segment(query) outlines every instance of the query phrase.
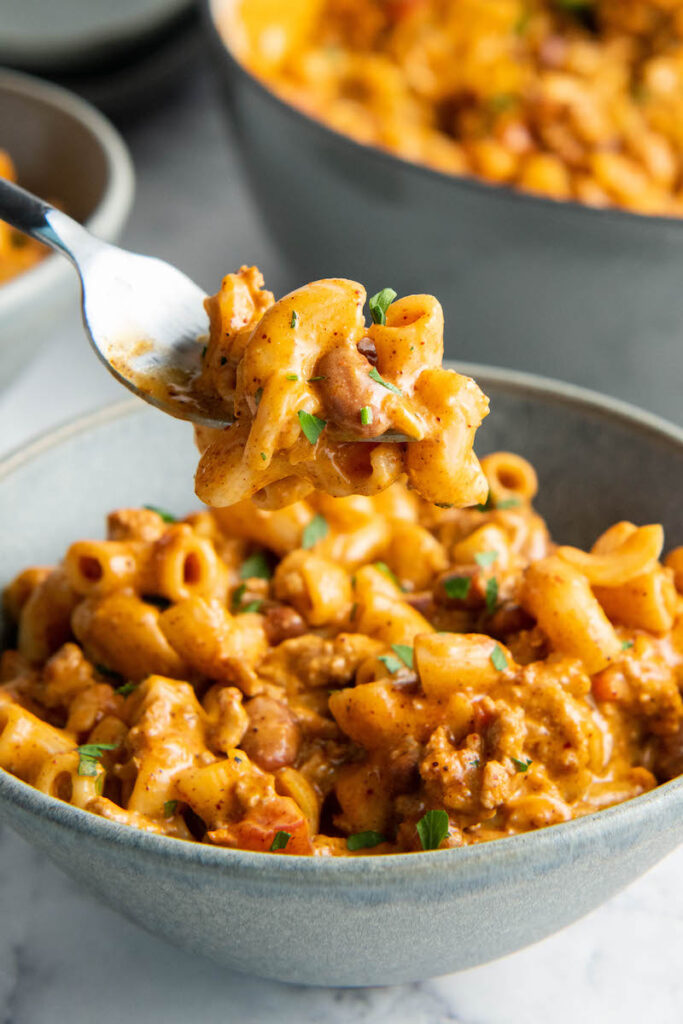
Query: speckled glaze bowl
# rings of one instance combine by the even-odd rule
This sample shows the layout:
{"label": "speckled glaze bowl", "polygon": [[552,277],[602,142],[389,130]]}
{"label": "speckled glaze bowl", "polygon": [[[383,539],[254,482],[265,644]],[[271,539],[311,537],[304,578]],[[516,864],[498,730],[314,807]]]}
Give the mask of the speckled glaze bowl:
{"label": "speckled glaze bowl", "polygon": [[436,293],[444,306],[447,322],[458,328],[446,342],[449,358],[487,363],[547,374],[615,395],[683,423],[683,286],[683,219],[637,215],[620,209],[597,210],[572,202],[557,202],[465,176],[448,175],[352,140],[283,101],[242,66],[217,30],[222,14],[237,0],[202,0],[215,70],[256,205],[283,255],[292,289],[299,281],[343,275],[366,283],[370,294],[389,285],[401,294]]}
{"label": "speckled glaze bowl", "polygon": [[[21,185],[60,206],[100,238],[112,242],[118,238],[130,211],[134,193],[134,172],[126,146],[115,128],[90,105],[62,88],[27,75],[0,69],[0,148],[6,149],[15,163]],[[44,260],[0,286],[0,389],[7,384],[47,338],[56,321],[68,309],[78,310],[78,286],[76,274],[62,255],[48,254]]]}
{"label": "speckled glaze bowl", "polygon": [[[112,907],[168,941],[244,972],[311,985],[375,985],[416,980],[483,963],[543,938],[591,910],[652,866],[683,839],[683,777],[638,798],[582,819],[517,837],[451,851],[344,859],[301,858],[233,851],[146,834],[106,821],[44,795],[0,770],[0,816],[6,822]],[[533,460],[539,471],[542,495],[538,504],[557,538],[574,543],[588,543],[615,518],[664,523],[669,545],[683,543],[683,431],[637,410],[585,391],[525,375],[467,366],[490,396],[493,411],[480,431],[479,451],[510,448]],[[191,482],[195,458],[189,428],[130,400],[82,420],[36,442],[0,464],[0,585],[26,564],[49,564],[76,537],[102,535],[104,513],[115,506],[154,502],[181,513],[194,507]]]}

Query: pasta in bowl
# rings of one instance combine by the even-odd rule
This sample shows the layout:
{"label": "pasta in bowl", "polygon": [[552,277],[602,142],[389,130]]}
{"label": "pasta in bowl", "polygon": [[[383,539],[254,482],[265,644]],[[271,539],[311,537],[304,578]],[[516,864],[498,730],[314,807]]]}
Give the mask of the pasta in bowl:
{"label": "pasta in bowl", "polygon": [[482,460],[489,497],[477,509],[438,509],[398,482],[377,496],[332,497],[318,491],[278,511],[257,510],[247,501],[178,521],[156,508],[121,509],[109,515],[106,541],[76,541],[55,569],[30,568],[20,573],[5,591],[6,610],[17,628],[17,649],[5,651],[0,664],[0,766],[45,792],[113,821],[172,837],[255,851],[324,856],[409,852],[474,844],[570,820],[644,793],[683,769],[683,600],[683,548],[673,549],[662,566],[663,528],[620,521],[601,535],[589,551],[554,544],[532,505],[537,477],[528,461],[499,451]]}
{"label": "pasta in bowl", "polygon": [[[163,811],[150,832],[94,813],[45,793],[8,772],[0,770],[0,813],[6,822],[121,913],[176,944],[243,971],[310,984],[385,984],[427,977],[484,962],[539,939],[594,908],[672,849],[683,835],[683,789],[679,778],[595,813],[522,834],[424,853],[418,831],[410,833],[417,854],[385,855],[383,846],[348,851],[346,834],[324,821],[342,856],[292,856],[288,843],[272,855],[158,834],[172,824]],[[683,543],[675,481],[683,468],[682,432],[603,398],[533,378],[471,366],[459,371],[475,378],[490,397],[497,414],[486,420],[477,446],[488,474],[487,454],[506,450],[513,431],[516,448],[535,465],[541,481],[535,504],[556,537],[586,552],[610,522],[663,523],[669,548]],[[5,585],[28,565],[55,566],[77,537],[98,537],[106,510],[148,502],[177,513],[190,506],[188,482],[197,459],[186,427],[133,401],[90,417],[28,448],[0,466],[0,564]],[[231,593],[246,583],[235,619],[264,618],[278,598],[266,597],[276,578],[241,578],[242,565],[258,548],[271,553],[267,564],[274,570],[282,556],[266,534],[256,542],[243,539],[245,555],[236,557]],[[83,753],[98,775],[108,773],[101,796],[110,801],[122,749],[99,749],[116,738],[80,733],[66,752],[93,741]],[[315,543],[325,545],[339,530],[328,508],[304,499],[307,514],[284,535],[288,548],[302,548],[303,528],[321,514],[330,530]],[[522,757],[535,763],[510,777],[524,784],[544,763],[540,751],[522,747]],[[527,514],[528,500],[518,480],[515,488],[523,504],[495,510],[497,517]],[[404,569],[386,555],[367,555],[369,564],[384,560],[408,587]],[[182,523],[157,523],[157,530],[198,529],[193,514]],[[255,512],[262,529],[273,516],[285,523],[285,510]],[[112,698],[116,707],[142,701],[140,690]],[[93,668],[96,680],[115,689],[126,684]],[[615,625],[618,638],[632,637],[637,628]],[[37,492],[61,496],[46,509]],[[147,603],[155,616],[165,614],[159,599]],[[522,664],[516,644],[497,639]],[[581,458],[558,459],[557,451],[577,451]],[[358,500],[382,504],[391,492]],[[495,500],[502,505],[511,495],[493,488]],[[76,774],[76,781],[91,786],[96,777]],[[193,823],[179,799],[176,813]],[[457,514],[493,516],[491,509]],[[502,566],[475,566],[487,575]],[[436,516],[454,517],[456,510],[437,510]],[[96,665],[111,668],[101,651]],[[323,557],[324,547],[302,549]],[[386,655],[401,660],[388,643]],[[197,684],[200,705],[207,694]],[[412,702],[411,683],[402,688]],[[247,606],[263,599],[259,611]]]}

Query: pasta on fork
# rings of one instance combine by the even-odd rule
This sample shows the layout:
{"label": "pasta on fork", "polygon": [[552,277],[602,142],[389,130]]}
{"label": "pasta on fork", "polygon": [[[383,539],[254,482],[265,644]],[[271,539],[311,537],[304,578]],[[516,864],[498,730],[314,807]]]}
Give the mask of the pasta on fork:
{"label": "pasta on fork", "polygon": [[[367,293],[360,284],[341,278],[310,283],[275,302],[257,269],[242,267],[239,273],[226,275],[218,294],[207,301],[211,327],[202,374],[195,387],[220,397],[233,424],[224,431],[201,427],[195,431],[201,454],[195,486],[199,499],[214,507],[228,506],[248,498],[263,509],[284,507],[317,489],[334,496],[378,494],[405,473],[410,486],[431,503],[460,507],[484,502],[489,488],[472,448],[475,431],[488,411],[488,401],[473,380],[443,367],[443,314],[439,302],[429,294],[399,298],[387,288],[369,300],[373,322],[366,326],[363,310]],[[382,440],[385,433],[410,440]]]}

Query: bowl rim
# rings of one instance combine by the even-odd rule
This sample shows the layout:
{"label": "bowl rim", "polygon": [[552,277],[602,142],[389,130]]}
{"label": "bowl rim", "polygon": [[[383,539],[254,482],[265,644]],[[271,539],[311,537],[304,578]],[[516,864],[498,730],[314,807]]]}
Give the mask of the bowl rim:
{"label": "bowl rim", "polygon": [[285,111],[294,119],[312,126],[321,134],[349,144],[353,150],[367,154],[368,158],[380,164],[398,163],[410,174],[434,179],[452,187],[505,202],[521,204],[529,203],[541,209],[557,211],[570,210],[570,216],[599,217],[606,221],[647,224],[650,228],[665,227],[680,231],[683,229],[683,217],[640,213],[620,207],[593,207],[573,199],[559,200],[507,185],[494,183],[470,174],[449,174],[423,163],[414,161],[373,144],[366,144],[316,118],[283,99],[242,63],[220,31],[214,12],[219,3],[233,3],[237,0],[200,0],[205,22],[213,39],[223,50],[233,68],[243,75],[253,88],[278,108]]}
{"label": "bowl rim", "polygon": [[[620,837],[640,834],[647,826],[664,821],[671,827],[683,824],[683,775],[658,786],[644,794],[584,816],[534,831],[458,848],[407,854],[375,854],[357,857],[324,857],[293,855],[272,858],[261,853],[173,839],[108,820],[46,795],[0,768],[0,807],[6,802],[37,818],[44,818],[59,827],[121,850],[132,850],[143,857],[163,860],[169,869],[193,864],[231,878],[262,879],[270,872],[309,885],[340,890],[352,883],[354,888],[371,889],[395,879],[425,886],[451,869],[453,884],[485,884],[502,861],[514,866],[518,873],[537,875],[560,863],[559,852],[573,859],[592,841],[618,843]],[[533,374],[483,365],[450,361],[446,364],[478,379],[485,388],[491,385],[519,394],[555,401],[638,428],[654,437],[668,441],[683,449],[683,428],[621,400],[581,387]],[[0,460],[0,486],[14,471],[73,438],[149,410],[133,397],[78,417],[20,446]],[[678,818],[671,812],[678,806]]]}
{"label": "bowl rim", "polygon": [[[123,138],[111,122],[92,105],[63,87],[22,72],[0,67],[0,92],[7,92],[41,102],[64,113],[83,125],[103,153],[107,171],[106,184],[96,206],[84,224],[89,231],[107,241],[117,237],[129,215],[135,194],[135,174],[132,159]],[[66,277],[69,272],[64,257],[56,253],[51,253],[35,265],[20,273],[0,287],[0,317],[10,316],[12,311],[26,302],[34,300],[37,292],[51,287],[60,276]]]}

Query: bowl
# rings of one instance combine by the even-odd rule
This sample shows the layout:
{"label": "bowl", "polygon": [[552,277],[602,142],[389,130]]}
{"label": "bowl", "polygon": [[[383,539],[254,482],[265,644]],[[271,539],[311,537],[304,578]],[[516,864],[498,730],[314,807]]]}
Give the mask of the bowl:
{"label": "bowl", "polygon": [[[109,242],[117,239],[129,215],[134,193],[134,178],[132,164],[124,143],[112,125],[91,106],[61,88],[19,73],[0,70],[0,147],[7,150],[15,164],[20,184],[50,201],[54,201],[96,235]],[[49,329],[69,307],[77,308],[78,285],[76,275],[64,257],[52,254],[0,287],[0,387],[5,386],[43,342]]]}
{"label": "bowl", "polygon": [[[587,913],[656,863],[683,838],[683,776],[628,802],[578,820],[486,844],[438,852],[348,859],[285,857],[212,847],[145,833],[99,818],[45,795],[0,770],[0,817],[72,876],[126,916],[173,943],[244,972],[302,984],[359,986],[408,982],[480,964],[537,941]],[[683,474],[683,430],[617,402],[572,387],[509,371],[466,366],[491,397],[494,411],[481,428],[479,451],[513,448],[537,464],[541,485],[539,508],[559,539],[584,545],[616,518],[665,524],[668,545],[683,543],[680,481]],[[180,513],[193,507],[191,480],[196,457],[189,428],[133,400],[80,420],[23,449],[0,464],[0,586],[26,565],[51,563],[77,537],[102,535],[104,513],[124,504],[155,503]]]}
{"label": "bowl", "polygon": [[439,295],[453,333],[445,341],[448,357],[541,372],[605,391],[682,422],[683,354],[683,220],[639,215],[617,209],[597,210],[571,202],[557,202],[466,177],[450,176],[355,141],[285,103],[241,65],[222,39],[217,26],[222,11],[236,0],[204,0],[203,7],[217,76],[243,158],[247,179],[265,223],[285,256],[292,284],[325,276],[347,276],[366,282],[371,293],[389,284],[401,294],[423,292]]}

